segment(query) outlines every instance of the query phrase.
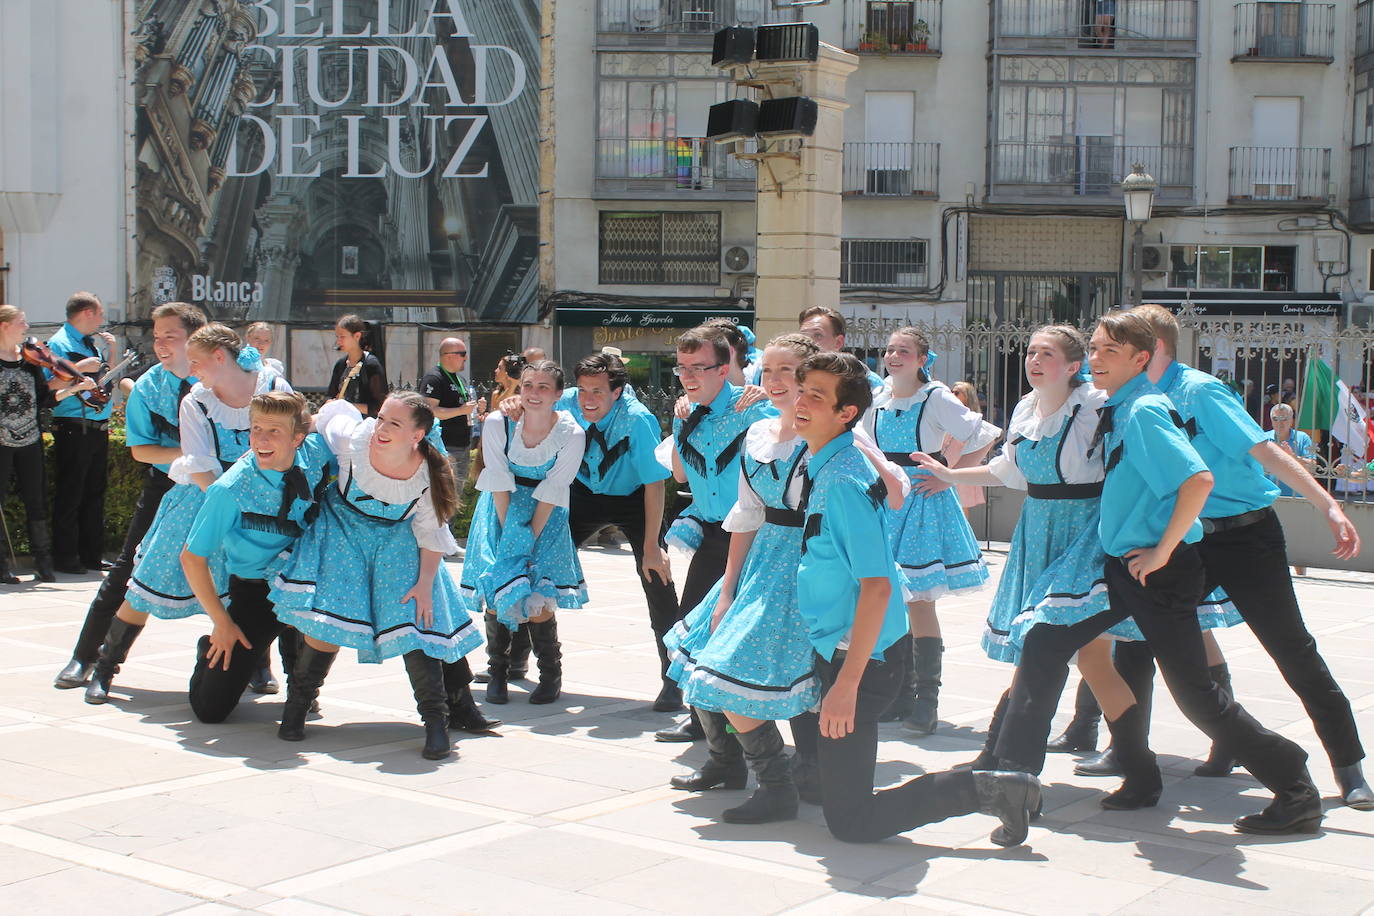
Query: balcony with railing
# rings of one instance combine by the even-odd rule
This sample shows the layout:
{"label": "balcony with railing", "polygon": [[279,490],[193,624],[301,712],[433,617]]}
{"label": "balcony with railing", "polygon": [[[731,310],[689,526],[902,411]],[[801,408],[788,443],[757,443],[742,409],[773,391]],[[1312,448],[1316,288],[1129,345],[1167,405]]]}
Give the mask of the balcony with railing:
{"label": "balcony with railing", "polygon": [[756,173],[751,165],[730,155],[729,149],[704,138],[618,138],[597,140],[596,171],[598,192],[723,192],[752,196]]}
{"label": "balcony with railing", "polygon": [[1374,53],[1374,0],[1359,0],[1356,7],[1356,42],[1355,53],[1357,57],[1368,54]]}
{"label": "balcony with railing", "polygon": [[939,55],[941,48],[942,26],[942,0],[869,0],[856,5],[857,11],[845,40],[846,49],[860,54],[897,55]]}
{"label": "balcony with railing", "polygon": [[990,198],[1007,201],[1046,200],[1100,204],[1104,201],[1121,199],[1120,183],[1131,171],[1134,163],[1140,162],[1157,182],[1157,198],[1164,202],[1190,200],[1194,193],[1193,166],[1194,154],[1191,146],[1148,146],[1115,144],[1111,137],[1080,137],[1071,142],[1048,143],[999,142],[993,145],[991,160]]}
{"label": "balcony with railing", "polygon": [[738,26],[754,27],[768,23],[797,21],[793,9],[777,9],[770,0],[598,0],[598,31],[604,35],[639,36],[641,41],[650,41],[668,36],[695,36],[708,41],[720,28]]}
{"label": "balcony with railing", "polygon": [[1329,198],[1331,179],[1331,148],[1263,147],[1231,147],[1230,152],[1229,175],[1229,200],[1234,203],[1323,203]]}
{"label": "balcony with railing", "polygon": [[843,193],[847,196],[860,197],[937,198],[939,193],[939,142],[846,142],[844,146],[843,171]]}
{"label": "balcony with railing", "polygon": [[1234,33],[1234,61],[1274,62],[1281,61],[1330,63],[1334,60],[1336,20],[1336,5],[1330,4],[1279,2],[1236,3]]}
{"label": "balcony with railing", "polygon": [[1196,0],[1116,0],[1114,16],[1099,16],[1094,0],[995,0],[994,31],[994,49],[1019,51],[1151,53],[1190,52],[1196,49],[1198,25],[1198,5]]}
{"label": "balcony with railing", "polygon": [[1352,228],[1362,232],[1374,232],[1374,144],[1360,144],[1352,147],[1351,181],[1349,219]]}

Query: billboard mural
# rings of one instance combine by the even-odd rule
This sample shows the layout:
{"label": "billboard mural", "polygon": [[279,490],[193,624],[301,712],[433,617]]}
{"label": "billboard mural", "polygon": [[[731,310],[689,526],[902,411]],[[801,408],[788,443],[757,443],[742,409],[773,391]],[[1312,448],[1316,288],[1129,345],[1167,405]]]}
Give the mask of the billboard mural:
{"label": "billboard mural", "polygon": [[346,311],[389,322],[534,321],[537,305],[539,4],[530,0],[139,0],[135,41],[137,110],[136,163],[138,254],[130,317],[142,318],[158,303],[175,299],[197,302],[223,321],[330,322]]}

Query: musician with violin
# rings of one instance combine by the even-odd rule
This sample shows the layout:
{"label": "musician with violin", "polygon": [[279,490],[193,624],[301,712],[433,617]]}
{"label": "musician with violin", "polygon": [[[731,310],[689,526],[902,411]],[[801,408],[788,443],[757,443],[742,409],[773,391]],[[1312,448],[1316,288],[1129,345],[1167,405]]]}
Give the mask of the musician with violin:
{"label": "musician with violin", "polygon": [[[108,469],[108,428],[111,409],[108,399],[103,405],[89,403],[79,398],[68,398],[53,409],[53,428],[57,479],[53,507],[55,567],[57,571],[75,575],[109,568],[103,559],[104,506]],[[107,364],[97,344],[97,338],[109,354],[115,344],[114,336],[100,330],[106,318],[100,298],[89,292],[75,292],[66,303],[66,322],[47,342],[54,356],[70,361],[81,373],[99,375]],[[51,370],[45,370],[53,390],[68,384]]]}
{"label": "musician with violin", "polygon": [[[40,409],[50,407],[78,392],[94,387],[94,382],[82,375],[69,363],[65,368],[67,379],[58,390],[51,389],[41,366],[55,362],[43,347],[35,342],[24,343],[29,326],[22,311],[13,305],[0,305],[0,505],[4,500],[13,468],[27,517],[29,537],[37,578],[42,581],[54,581],[52,534],[46,500],[46,479],[39,416]],[[13,531],[7,525],[0,533],[0,584],[16,584],[20,581],[11,571]]]}

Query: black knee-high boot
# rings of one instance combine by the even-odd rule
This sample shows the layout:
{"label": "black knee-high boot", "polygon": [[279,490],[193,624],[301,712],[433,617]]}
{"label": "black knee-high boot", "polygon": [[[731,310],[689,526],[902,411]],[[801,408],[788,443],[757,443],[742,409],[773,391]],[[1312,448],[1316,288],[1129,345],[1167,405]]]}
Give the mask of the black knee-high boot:
{"label": "black knee-high boot", "polygon": [[1010,689],[1007,689],[1000,697],[990,721],[984,745],[977,757],[965,765],[972,769],[979,770],[996,770],[1001,769],[998,758],[994,752],[1005,714],[1010,698]]}
{"label": "black knee-high boot", "polygon": [[530,622],[524,625],[529,629],[532,652],[536,659],[539,671],[538,684],[528,697],[528,703],[539,705],[553,703],[561,694],[561,645],[558,640],[556,616],[541,622]]}
{"label": "black knee-high boot", "polygon": [[131,624],[117,617],[111,623],[101,649],[84,696],[85,702],[92,704],[103,704],[107,702],[113,676],[127,658],[130,648],[143,630],[145,626],[138,624]]}
{"label": "black knee-high boot", "polygon": [[941,684],[943,643],[939,637],[921,637],[913,639],[913,651],[914,669],[912,676],[915,698],[912,711],[903,721],[903,726],[919,735],[932,735],[938,724],[938,697]]}
{"label": "black knee-high boot", "polygon": [[30,521],[28,525],[36,579],[45,582],[56,582],[56,576],[54,565],[53,545],[51,523],[46,520]]}
{"label": "black knee-high boot", "polygon": [[[1155,669],[1153,654],[1146,643],[1118,642],[1113,651],[1115,666],[1135,697],[1144,723],[1145,734],[1148,739],[1152,710],[1153,680]],[[1114,748],[1110,744],[1101,754],[1084,759],[1075,765],[1073,772],[1077,775],[1096,777],[1123,776],[1124,772],[1118,764]]]}
{"label": "black knee-high boot", "polygon": [[1148,722],[1139,703],[1135,703],[1118,718],[1107,722],[1117,762],[1126,780],[1116,791],[1104,797],[1100,803],[1102,807],[1111,810],[1131,810],[1156,806],[1162,791],[1162,778],[1155,756],[1148,746]]}
{"label": "black knee-high boot", "polygon": [[470,686],[473,678],[470,666],[465,657],[455,662],[443,664],[444,681],[447,698],[449,728],[476,733],[488,731],[502,724],[500,720],[486,718],[476,704]]}
{"label": "black knee-high boot", "polygon": [[[1235,760],[1221,743],[1213,742],[1207,760],[1194,769],[1195,775],[1206,777],[1222,777],[1229,776],[1234,768]],[[1214,683],[1229,696],[1233,696],[1228,664],[1223,663],[1209,667],[1209,673]]]}
{"label": "black knee-high boot", "polygon": [[522,625],[512,633],[511,642],[509,649],[509,663],[508,680],[524,680],[528,674],[529,662],[532,650],[532,641],[529,623]]}
{"label": "black knee-high boot", "polygon": [[709,758],[701,769],[687,776],[672,777],[669,784],[674,788],[690,791],[704,791],[722,786],[727,789],[743,789],[747,781],[748,768],[743,756],[741,745],[728,731],[728,721],[723,714],[697,709],[698,716],[709,750]]}
{"label": "black knee-high boot", "polygon": [[278,733],[280,739],[290,741],[301,741],[305,739],[305,719],[317,695],[339,652],[321,652],[304,641],[299,648],[295,669],[288,677],[287,692]]}
{"label": "black knee-high boot", "polygon": [[799,796],[791,774],[791,760],[783,753],[784,742],[775,722],[767,721],[760,726],[748,732],[737,733],[736,737],[743,750],[748,767],[754,772],[758,785],[751,797],[741,805],[725,810],[721,819],[726,823],[759,824],[793,819],[797,815]]}
{"label": "black knee-high boot", "polygon": [[487,641],[488,669],[489,678],[486,689],[486,702],[494,704],[504,704],[508,702],[508,676],[510,663],[509,652],[513,634],[496,617],[494,613],[487,612],[484,616]]}
{"label": "black knee-high boot", "polygon": [[792,731],[795,754],[793,765],[793,780],[802,801],[819,806],[823,801],[819,770],[818,752],[819,738],[819,718],[816,712],[805,712],[793,717],[789,722]]}
{"label": "black knee-high boot", "polygon": [[1046,748],[1048,752],[1094,752],[1097,748],[1099,725],[1102,715],[1101,709],[1086,680],[1080,680],[1075,697],[1074,715],[1069,724],[1061,734],[1047,743]]}
{"label": "black knee-high boot", "polygon": [[416,706],[424,724],[425,740],[421,756],[430,760],[444,759],[452,753],[448,730],[448,709],[442,662],[418,650],[413,650],[402,656],[416,702]]}

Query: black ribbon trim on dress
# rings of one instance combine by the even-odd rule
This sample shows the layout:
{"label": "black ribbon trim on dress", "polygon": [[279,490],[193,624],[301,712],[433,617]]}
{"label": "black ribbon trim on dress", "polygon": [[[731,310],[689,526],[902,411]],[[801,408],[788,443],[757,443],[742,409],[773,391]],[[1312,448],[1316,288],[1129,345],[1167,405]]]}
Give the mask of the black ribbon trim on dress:
{"label": "black ribbon trim on dress", "polygon": [[1075,484],[1062,483],[1058,484],[1043,484],[1027,483],[1027,495],[1033,498],[1045,500],[1062,500],[1085,499],[1100,497],[1103,489],[1103,482]]}
{"label": "black ribbon trim on dress", "polygon": [[[918,467],[917,461],[911,457],[910,453],[900,452],[883,452],[884,457],[889,461],[896,465],[903,467]],[[942,452],[938,451],[933,453],[929,453],[932,458],[944,465],[948,466],[948,461]]]}
{"label": "black ribbon trim on dress", "polygon": [[802,528],[805,523],[805,515],[801,510],[782,509],[765,506],[764,511],[764,518],[766,523],[782,527]]}

